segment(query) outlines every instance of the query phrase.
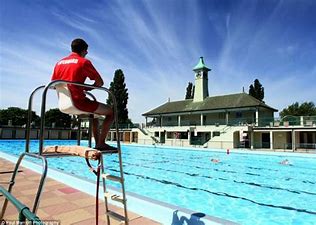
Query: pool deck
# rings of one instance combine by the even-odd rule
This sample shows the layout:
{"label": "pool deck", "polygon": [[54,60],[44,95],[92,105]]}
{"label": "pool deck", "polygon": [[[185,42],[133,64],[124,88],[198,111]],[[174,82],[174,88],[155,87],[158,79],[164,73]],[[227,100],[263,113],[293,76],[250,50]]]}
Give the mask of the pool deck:
{"label": "pool deck", "polygon": [[[95,197],[87,194],[47,177],[45,183],[41,198],[37,215],[43,221],[57,221],[60,223],[54,224],[69,225],[78,225],[95,224]],[[21,167],[22,171],[16,177],[16,183],[13,188],[12,194],[24,204],[31,208],[37,189],[39,183],[40,175],[37,173],[25,168]],[[129,211],[129,215],[130,225],[159,225],[160,223]],[[6,211],[5,218],[7,220],[17,220],[18,216],[17,211],[13,205],[9,203]],[[14,169],[14,164],[4,159],[0,158],[0,171],[9,171]],[[99,201],[99,224],[106,224],[106,218],[103,212],[105,212],[104,205],[104,201]],[[4,174],[0,174],[0,181],[2,182],[10,180],[12,173],[6,173]],[[110,205],[110,209],[121,214],[123,210],[117,206]],[[0,207],[2,207],[4,198],[0,196]],[[115,225],[119,224],[117,221],[111,220],[111,225]],[[7,185],[3,185],[2,186],[7,187]]]}

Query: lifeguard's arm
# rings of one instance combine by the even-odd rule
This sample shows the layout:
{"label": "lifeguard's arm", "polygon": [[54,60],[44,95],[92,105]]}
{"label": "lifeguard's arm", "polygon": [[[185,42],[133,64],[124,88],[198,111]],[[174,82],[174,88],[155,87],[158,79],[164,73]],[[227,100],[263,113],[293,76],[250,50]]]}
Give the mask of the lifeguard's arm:
{"label": "lifeguard's arm", "polygon": [[[94,67],[90,61],[88,60],[87,60],[84,65],[84,74],[85,72],[88,76],[90,80],[94,80],[94,82],[93,86],[99,87],[103,86],[104,83],[103,80],[98,72]],[[85,90],[87,90],[86,88]]]}
{"label": "lifeguard's arm", "polygon": [[[102,87],[104,83],[101,77],[99,76],[93,81],[95,81],[94,84],[91,85],[98,87]],[[94,89],[92,88],[84,87],[85,92],[86,91],[90,91]]]}
{"label": "lifeguard's arm", "polygon": [[94,82],[93,86],[95,86],[99,87],[103,86],[104,83],[102,78],[100,77],[102,76],[96,76],[95,82]]}

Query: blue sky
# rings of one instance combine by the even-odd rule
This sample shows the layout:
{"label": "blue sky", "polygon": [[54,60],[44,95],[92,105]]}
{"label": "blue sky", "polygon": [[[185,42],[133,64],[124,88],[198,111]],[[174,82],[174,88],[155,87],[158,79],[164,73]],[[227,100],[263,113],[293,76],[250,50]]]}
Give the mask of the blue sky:
{"label": "blue sky", "polygon": [[[244,86],[246,92],[257,77],[265,88],[265,103],[280,110],[295,102],[316,101],[316,2],[312,0],[264,0],[257,1],[221,0],[102,0],[89,1],[83,0],[62,1],[58,0],[0,0],[0,56],[1,96],[0,108],[15,106],[26,108],[29,94],[35,87],[49,82],[54,65],[61,58],[69,54],[69,46],[72,38],[83,37],[89,43],[89,52],[88,56],[102,76],[107,88],[112,80],[115,69],[122,69],[125,75],[129,94],[128,110],[130,118],[135,122],[145,122],[141,114],[168,101],[183,100],[188,82],[194,82],[194,74],[192,69],[197,63],[200,56],[204,56],[205,64],[212,69],[209,74],[209,96],[230,94],[241,92]],[[49,103],[48,107],[55,107],[54,103]],[[35,107],[39,105],[36,100]]]}

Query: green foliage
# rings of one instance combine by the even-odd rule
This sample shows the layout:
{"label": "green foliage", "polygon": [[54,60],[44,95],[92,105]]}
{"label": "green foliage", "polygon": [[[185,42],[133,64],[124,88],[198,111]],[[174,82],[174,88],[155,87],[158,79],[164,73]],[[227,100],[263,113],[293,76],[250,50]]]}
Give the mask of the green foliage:
{"label": "green foliage", "polygon": [[258,79],[255,79],[254,82],[254,84],[251,84],[249,87],[249,95],[250,95],[263,102],[264,96],[264,87],[262,87],[262,86]]}
{"label": "green foliage", "polygon": [[312,102],[305,102],[300,105],[298,102],[296,102],[291,105],[290,105],[286,108],[285,108],[280,112],[280,116],[282,117],[287,116],[316,116],[316,108],[314,103]]}
{"label": "green foliage", "polygon": [[185,99],[193,99],[194,97],[194,90],[195,86],[190,82],[189,82],[187,87],[186,90],[186,94]]}
{"label": "green foliage", "polygon": [[[8,121],[11,120],[13,126],[21,126],[26,125],[28,117],[28,110],[22,109],[18,107],[8,107],[10,108],[0,110],[0,125],[8,125]],[[36,114],[33,110],[32,113],[32,120],[35,125],[39,125],[40,118]]]}
{"label": "green foliage", "polygon": [[[120,124],[124,124],[131,123],[131,120],[129,120],[128,115],[127,102],[128,104],[128,90],[126,87],[125,81],[125,77],[123,71],[119,69],[115,71],[115,72],[113,80],[110,84],[110,88],[109,89],[114,95],[116,99],[117,104],[118,122]],[[109,97],[107,101],[107,104],[113,105],[113,100]]]}
{"label": "green foliage", "polygon": [[55,123],[55,127],[64,128],[70,128],[71,124],[71,116],[67,114],[62,113],[58,108],[54,108],[56,109],[51,109],[46,112],[45,113],[45,126],[50,127],[52,127],[52,124]]}

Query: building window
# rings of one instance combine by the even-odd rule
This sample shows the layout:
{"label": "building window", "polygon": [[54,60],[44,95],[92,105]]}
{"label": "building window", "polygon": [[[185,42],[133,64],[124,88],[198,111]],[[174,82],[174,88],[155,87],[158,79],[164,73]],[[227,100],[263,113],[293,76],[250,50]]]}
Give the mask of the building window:
{"label": "building window", "polygon": [[213,133],[213,137],[218,136],[220,136],[220,132],[218,131],[214,131]]}
{"label": "building window", "polygon": [[225,119],[226,118],[226,114],[224,113],[220,113],[218,115],[220,120],[221,119]]}
{"label": "building window", "polygon": [[174,132],[167,132],[167,137],[168,139],[172,139],[174,135]]}
{"label": "building window", "polygon": [[242,116],[242,112],[236,112],[236,118],[241,118]]}

